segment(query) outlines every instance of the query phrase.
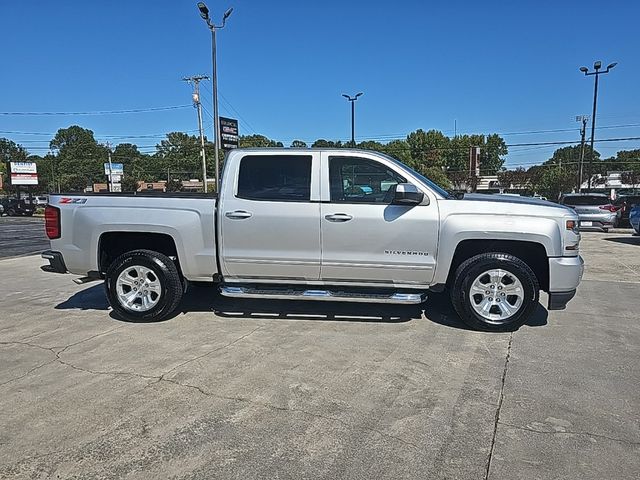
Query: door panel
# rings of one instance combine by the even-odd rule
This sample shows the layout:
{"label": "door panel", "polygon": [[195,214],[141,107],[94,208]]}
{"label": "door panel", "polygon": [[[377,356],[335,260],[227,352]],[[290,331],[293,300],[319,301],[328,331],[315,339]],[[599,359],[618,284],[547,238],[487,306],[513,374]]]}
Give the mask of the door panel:
{"label": "door panel", "polygon": [[[395,284],[427,284],[433,279],[437,240],[438,218],[436,205],[417,206],[411,207],[391,205],[353,205],[323,203],[321,208],[322,236],[322,256],[321,279],[328,282],[335,281],[365,281]],[[337,214],[341,214],[352,217],[349,221],[337,222],[328,220],[324,217]]]}
{"label": "door panel", "polygon": [[329,200],[322,203],[320,215],[321,221],[322,245],[321,280],[328,282],[349,281],[394,284],[428,285],[433,278],[438,237],[439,217],[436,201],[414,206],[392,205],[391,185],[407,181],[402,172],[396,170],[389,164],[355,156],[322,156],[322,169],[329,173],[322,176],[325,182],[322,192]]}
{"label": "door panel", "polygon": [[222,249],[221,261],[224,276],[229,279],[239,278],[256,280],[267,279],[318,280],[320,268],[320,204],[312,201],[311,180],[319,181],[319,154],[313,153],[304,155],[280,153],[248,155],[242,158],[239,166],[225,173],[234,177],[233,195],[228,187],[219,207],[218,217],[221,227]]}

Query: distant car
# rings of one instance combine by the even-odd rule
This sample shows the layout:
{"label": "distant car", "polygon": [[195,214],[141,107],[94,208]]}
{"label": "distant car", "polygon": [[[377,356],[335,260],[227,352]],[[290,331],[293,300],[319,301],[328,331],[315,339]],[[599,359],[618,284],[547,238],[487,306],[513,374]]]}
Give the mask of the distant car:
{"label": "distant car", "polygon": [[4,198],[0,200],[0,216],[5,214],[9,216],[13,216],[22,215],[31,216],[35,213],[36,206],[24,199],[19,200],[15,198]]}
{"label": "distant car", "polygon": [[34,197],[35,204],[38,206],[46,206],[48,203],[48,196],[44,195],[45,196],[40,196]]}
{"label": "distant car", "polygon": [[629,221],[631,225],[635,231],[635,234],[640,235],[640,204],[634,206],[631,210],[629,214]]}
{"label": "distant car", "polygon": [[620,226],[625,227],[629,224],[629,215],[632,208],[636,205],[640,204],[640,195],[620,195],[612,204],[618,208],[616,226]]}
{"label": "distant car", "polygon": [[606,233],[609,229],[614,227],[617,217],[617,207],[611,203],[608,196],[604,194],[593,193],[587,194],[575,193],[577,194],[563,194],[560,200],[560,203],[574,209],[579,217],[579,228],[595,228],[600,229]]}

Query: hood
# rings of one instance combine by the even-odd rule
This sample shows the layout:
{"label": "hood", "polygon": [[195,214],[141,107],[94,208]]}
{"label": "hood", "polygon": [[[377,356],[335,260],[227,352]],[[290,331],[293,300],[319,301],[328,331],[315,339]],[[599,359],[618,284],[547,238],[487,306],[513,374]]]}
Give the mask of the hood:
{"label": "hood", "polygon": [[529,197],[495,194],[481,194],[474,193],[470,194],[465,194],[462,200],[475,201],[495,202],[502,203],[507,203],[525,205],[532,205],[546,207],[552,207],[573,212],[573,209],[562,205],[545,200]]}

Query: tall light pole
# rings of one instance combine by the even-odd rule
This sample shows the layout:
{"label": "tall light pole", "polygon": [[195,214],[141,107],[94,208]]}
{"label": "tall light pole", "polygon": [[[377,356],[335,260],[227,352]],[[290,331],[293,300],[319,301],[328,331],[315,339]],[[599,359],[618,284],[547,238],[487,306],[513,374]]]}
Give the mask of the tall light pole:
{"label": "tall light pole", "polygon": [[197,76],[185,77],[182,80],[193,84],[194,89],[192,97],[196,110],[197,108],[199,133],[201,146],[201,154],[203,177],[203,190],[205,194],[208,190],[207,183],[206,158],[205,153],[205,146],[202,119],[202,106],[200,101],[199,88],[199,82],[203,80],[207,80],[210,78],[205,75],[195,75]]}
{"label": "tall light pole", "polygon": [[592,173],[592,164],[594,156],[594,141],[596,117],[597,98],[598,88],[598,83],[599,75],[609,73],[610,70],[614,68],[617,64],[616,62],[609,64],[605,70],[601,71],[602,65],[602,61],[596,61],[594,64],[594,71],[590,72],[587,67],[580,67],[580,71],[584,73],[587,76],[595,75],[594,90],[594,95],[592,117],[590,148],[590,156],[588,166],[588,183],[587,192],[591,193]]}
{"label": "tall light pole", "polygon": [[351,104],[351,146],[355,148],[355,102],[364,92],[360,92],[352,97],[346,94],[341,95],[346,98]]}
{"label": "tall light pole", "polygon": [[221,25],[215,25],[211,20],[209,16],[209,11],[206,5],[202,1],[197,4],[201,16],[205,21],[212,34],[212,77],[213,99],[214,120],[213,124],[215,142],[214,146],[215,168],[215,187],[217,193],[219,188],[219,147],[220,143],[219,120],[217,90],[218,90],[217,77],[216,48],[216,33],[217,29],[223,29],[227,19],[231,14],[234,9],[230,8],[224,13]]}

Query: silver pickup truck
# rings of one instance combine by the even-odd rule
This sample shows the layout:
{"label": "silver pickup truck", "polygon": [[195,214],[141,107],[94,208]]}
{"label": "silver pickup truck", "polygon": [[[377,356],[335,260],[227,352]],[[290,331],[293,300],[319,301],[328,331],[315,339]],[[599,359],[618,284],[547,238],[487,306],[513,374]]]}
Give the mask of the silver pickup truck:
{"label": "silver pickup truck", "polygon": [[455,310],[470,327],[487,330],[509,330],[526,323],[539,301],[539,289],[548,292],[548,309],[563,309],[574,295],[584,268],[579,252],[578,218],[574,210],[546,201],[499,195],[451,195],[428,179],[389,156],[375,152],[339,149],[237,149],[227,154],[219,196],[175,194],[72,194],[52,195],[45,213],[46,230],[52,248],[41,255],[50,262],[42,270],[83,276],[77,283],[104,278],[108,299],[116,315],[128,320],[161,320],[175,311],[190,281],[215,283],[223,296],[247,298],[399,303],[423,303],[428,292],[448,290]]}

